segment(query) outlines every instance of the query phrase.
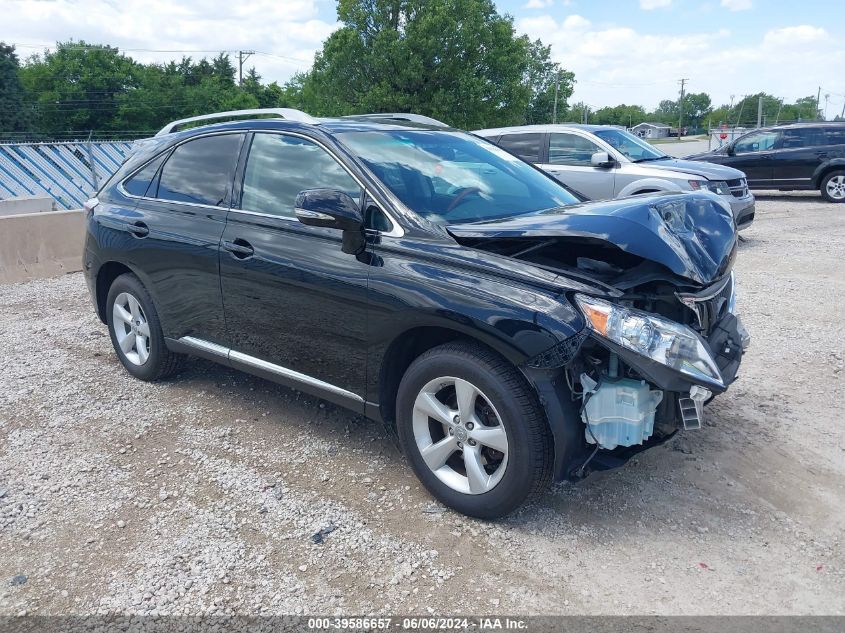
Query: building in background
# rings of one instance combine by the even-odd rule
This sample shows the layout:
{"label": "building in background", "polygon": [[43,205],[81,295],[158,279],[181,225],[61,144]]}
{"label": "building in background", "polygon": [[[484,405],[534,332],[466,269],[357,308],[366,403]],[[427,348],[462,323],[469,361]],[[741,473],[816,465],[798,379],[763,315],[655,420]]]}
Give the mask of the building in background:
{"label": "building in background", "polygon": [[647,122],[643,122],[631,128],[631,132],[643,138],[653,139],[656,138],[664,138],[670,136],[670,126],[662,123]]}

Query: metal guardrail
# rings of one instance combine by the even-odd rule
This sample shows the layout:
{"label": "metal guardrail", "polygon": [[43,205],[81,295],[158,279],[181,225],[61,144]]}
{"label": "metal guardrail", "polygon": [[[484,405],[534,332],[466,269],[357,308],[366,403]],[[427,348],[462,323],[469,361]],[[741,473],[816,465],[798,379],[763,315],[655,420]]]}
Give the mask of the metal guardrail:
{"label": "metal guardrail", "polygon": [[117,170],[131,150],[132,141],[116,141],[112,142],[6,143],[0,144],[0,199],[38,195],[47,195],[56,200],[58,208],[71,209],[79,208],[101,184]]}

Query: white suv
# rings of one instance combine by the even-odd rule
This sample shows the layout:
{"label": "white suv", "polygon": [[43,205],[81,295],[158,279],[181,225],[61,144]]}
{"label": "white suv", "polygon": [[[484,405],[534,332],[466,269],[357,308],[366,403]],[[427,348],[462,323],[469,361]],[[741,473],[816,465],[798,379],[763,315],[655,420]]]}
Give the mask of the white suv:
{"label": "white suv", "polygon": [[732,168],[705,162],[675,159],[623,129],[611,126],[567,124],[524,126],[479,130],[474,133],[484,137],[523,159],[534,164],[589,199],[606,199],[657,191],[677,191],[709,190],[723,197],[730,205],[738,228],[745,229],[753,222],[755,205],[743,172]]}

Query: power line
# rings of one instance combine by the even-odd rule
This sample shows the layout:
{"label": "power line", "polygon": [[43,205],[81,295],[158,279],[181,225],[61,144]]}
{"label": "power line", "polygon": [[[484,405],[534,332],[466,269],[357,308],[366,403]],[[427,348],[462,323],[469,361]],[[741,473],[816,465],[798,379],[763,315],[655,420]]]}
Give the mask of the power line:
{"label": "power line", "polygon": [[[252,50],[250,51],[241,51],[238,49],[168,49],[134,48],[104,45],[95,45],[62,45],[61,50],[72,50],[95,51],[114,49],[120,52],[175,53],[180,53],[184,54],[189,53],[247,53],[302,63],[310,64],[311,61],[298,58],[261,51]],[[60,47],[55,44],[34,44],[12,43],[9,45],[19,48],[42,49],[57,49]]]}

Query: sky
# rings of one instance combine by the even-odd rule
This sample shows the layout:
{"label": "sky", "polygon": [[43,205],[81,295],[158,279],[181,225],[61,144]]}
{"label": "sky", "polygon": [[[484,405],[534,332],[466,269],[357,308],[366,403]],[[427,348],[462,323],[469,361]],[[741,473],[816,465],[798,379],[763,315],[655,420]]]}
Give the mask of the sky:
{"label": "sky", "polygon": [[[575,73],[577,83],[570,104],[582,100],[594,108],[625,103],[653,108],[663,99],[677,99],[680,78],[688,79],[687,91],[709,93],[716,106],[762,90],[788,101],[815,94],[821,86],[821,108],[826,94],[830,119],[845,106],[845,20],[840,19],[840,0],[581,0],[497,0],[498,11],[513,16],[517,31],[550,45],[553,59]],[[335,0],[180,0],[0,0],[0,15],[4,16],[0,39],[16,44],[23,59],[58,40],[74,39],[117,46],[139,61],[166,61],[186,54],[197,58],[222,51],[256,50],[245,66],[254,66],[266,81],[286,81],[294,72],[307,70],[323,40],[338,26]]]}

